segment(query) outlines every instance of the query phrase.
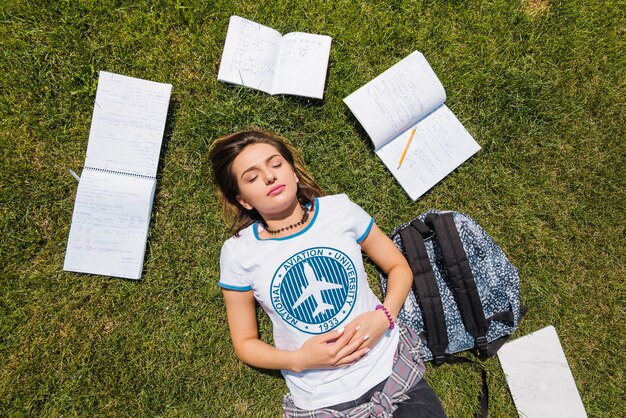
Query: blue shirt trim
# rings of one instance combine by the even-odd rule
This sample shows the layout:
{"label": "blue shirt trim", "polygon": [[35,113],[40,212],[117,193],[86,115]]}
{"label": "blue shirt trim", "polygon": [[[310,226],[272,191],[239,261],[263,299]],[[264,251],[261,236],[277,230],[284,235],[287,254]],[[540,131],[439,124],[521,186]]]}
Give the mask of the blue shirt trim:
{"label": "blue shirt trim", "polygon": [[[253,232],[256,239],[260,241],[267,241],[272,240],[279,241],[291,239],[303,234],[313,226],[318,215],[320,209],[319,202],[317,198],[314,199],[315,211],[312,219],[310,223],[302,230],[297,233],[284,237],[261,239],[258,234],[258,229],[259,223],[255,222],[253,225]],[[306,205],[309,206],[311,205]]]}
{"label": "blue shirt trim", "polygon": [[356,240],[359,244],[365,239],[371,230],[371,227],[372,229],[374,223],[374,219],[372,218],[371,218],[370,222],[364,233]]}
{"label": "blue shirt trim", "polygon": [[229,290],[242,291],[248,291],[252,290],[252,287],[248,286],[236,286],[230,285],[220,282],[217,283],[219,287]]}

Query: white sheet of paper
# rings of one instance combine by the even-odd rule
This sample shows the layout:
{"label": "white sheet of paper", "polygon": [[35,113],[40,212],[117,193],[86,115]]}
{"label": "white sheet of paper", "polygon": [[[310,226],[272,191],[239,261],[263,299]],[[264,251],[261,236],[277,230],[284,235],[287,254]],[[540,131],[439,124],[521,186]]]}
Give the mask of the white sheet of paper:
{"label": "white sheet of paper", "polygon": [[272,94],[275,68],[282,36],[276,30],[237,16],[231,16],[218,73],[218,80],[225,82],[246,86]]}
{"label": "white sheet of paper", "polygon": [[146,242],[154,192],[156,185],[156,179],[136,177],[85,169],[82,173],[78,188],[63,270],[136,279],[141,279]]}
{"label": "white sheet of paper", "polygon": [[443,86],[423,55],[419,51],[415,51],[402,60],[345,98],[344,101],[359,121],[374,143],[375,149],[379,149],[396,136],[413,126],[416,122],[445,102],[446,96]]}
{"label": "white sheet of paper", "polygon": [[109,170],[139,174],[154,177],[157,171],[161,146],[164,132],[172,85],[154,82],[101,71],[99,77],[86,157],[85,166]]}
{"label": "white sheet of paper", "polygon": [[323,95],[332,38],[328,36],[298,32],[293,32],[283,36],[274,29],[237,16],[231,16],[217,79],[221,81],[245,86],[271,94],[289,94],[322,99]]}
{"label": "white sheet of paper", "polygon": [[324,88],[332,39],[329,36],[296,32],[285,34],[282,40],[274,82],[273,94],[290,94],[321,99],[323,98]]}
{"label": "white sheet of paper", "polygon": [[376,153],[413,200],[417,199],[480,149],[480,145],[476,142],[454,115],[446,106],[442,105],[416,125],[416,132],[401,166],[398,170],[398,163],[410,136],[411,128],[379,149]]}
{"label": "white sheet of paper", "polygon": [[504,344],[498,352],[498,356],[507,380],[514,401],[520,417],[537,418],[567,418],[588,417],[582,402],[554,326],[549,326],[535,332]]}

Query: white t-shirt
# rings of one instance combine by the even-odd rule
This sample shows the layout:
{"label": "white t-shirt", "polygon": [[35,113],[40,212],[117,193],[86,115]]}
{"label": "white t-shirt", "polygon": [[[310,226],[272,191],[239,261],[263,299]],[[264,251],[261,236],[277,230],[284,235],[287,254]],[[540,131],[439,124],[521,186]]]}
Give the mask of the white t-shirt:
{"label": "white t-shirt", "polygon": [[[368,235],[374,220],[344,194],[317,198],[314,203],[315,211],[311,220],[304,230],[288,237],[260,239],[257,232],[263,225],[256,223],[242,230],[239,237],[232,237],[225,242],[221,250],[219,286],[225,289],[244,291],[252,290],[256,299],[272,321],[275,347],[285,350],[297,350],[309,337],[343,327],[359,314],[373,310],[380,302],[369,286],[363,264],[360,243]],[[372,350],[351,366],[335,369],[308,370],[301,373],[282,371],[296,407],[308,410],[316,409],[355,399],[391,374],[394,354],[398,344],[398,333],[396,328],[385,334]]]}

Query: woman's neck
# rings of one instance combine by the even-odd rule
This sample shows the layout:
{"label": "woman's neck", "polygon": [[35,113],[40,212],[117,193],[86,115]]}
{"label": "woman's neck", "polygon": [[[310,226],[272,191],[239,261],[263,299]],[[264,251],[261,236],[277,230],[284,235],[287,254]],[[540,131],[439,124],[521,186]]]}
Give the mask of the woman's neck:
{"label": "woman's neck", "polygon": [[307,226],[310,221],[312,213],[314,209],[313,207],[306,209],[297,202],[287,210],[281,213],[263,217],[265,222],[266,228],[258,233],[261,238],[275,238],[288,236],[301,231]]}

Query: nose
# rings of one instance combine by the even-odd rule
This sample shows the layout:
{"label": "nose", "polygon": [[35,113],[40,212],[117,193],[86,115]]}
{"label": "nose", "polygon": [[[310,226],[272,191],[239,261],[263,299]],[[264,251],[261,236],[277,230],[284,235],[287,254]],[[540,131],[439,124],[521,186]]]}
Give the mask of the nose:
{"label": "nose", "polygon": [[268,170],[264,173],[265,183],[269,185],[276,181],[276,175],[270,170]]}

